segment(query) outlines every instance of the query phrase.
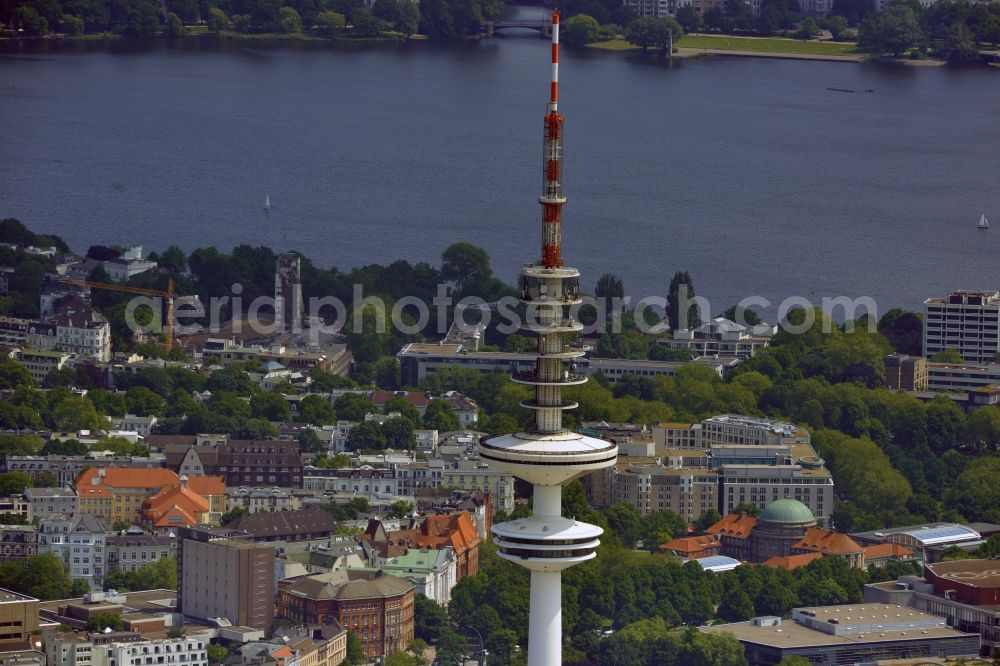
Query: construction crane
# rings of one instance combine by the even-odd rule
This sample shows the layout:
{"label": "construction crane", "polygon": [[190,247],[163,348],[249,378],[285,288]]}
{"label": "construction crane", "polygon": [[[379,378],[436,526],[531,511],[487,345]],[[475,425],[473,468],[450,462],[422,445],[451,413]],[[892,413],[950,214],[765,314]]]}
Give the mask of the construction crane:
{"label": "construction crane", "polygon": [[67,278],[63,278],[59,282],[63,284],[128,293],[166,299],[165,323],[163,327],[165,340],[165,349],[168,354],[172,351],[173,345],[174,317],[174,286],[172,280],[168,280],[167,291],[162,291],[117,284]]}

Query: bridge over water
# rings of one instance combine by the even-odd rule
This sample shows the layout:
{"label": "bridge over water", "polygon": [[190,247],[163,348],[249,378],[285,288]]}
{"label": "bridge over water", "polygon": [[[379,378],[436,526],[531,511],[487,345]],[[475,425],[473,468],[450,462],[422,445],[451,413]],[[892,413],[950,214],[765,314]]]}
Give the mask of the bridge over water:
{"label": "bridge over water", "polygon": [[536,19],[502,19],[495,21],[488,21],[483,24],[483,31],[487,37],[492,37],[496,31],[514,28],[519,29],[528,29],[538,31],[542,37],[551,37],[551,27],[549,18],[544,17]]}

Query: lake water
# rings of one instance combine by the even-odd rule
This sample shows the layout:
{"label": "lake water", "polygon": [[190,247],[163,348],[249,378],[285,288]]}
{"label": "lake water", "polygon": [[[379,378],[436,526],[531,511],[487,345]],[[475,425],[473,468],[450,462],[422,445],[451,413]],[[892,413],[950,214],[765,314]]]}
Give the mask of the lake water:
{"label": "lake water", "polygon": [[[187,249],[248,243],[302,251],[320,266],[349,267],[401,258],[436,262],[445,246],[462,239],[488,248],[498,275],[513,282],[520,263],[536,259],[540,242],[540,145],[549,71],[547,42],[525,34],[462,45],[347,46],[311,43],[86,44],[64,47],[11,48],[0,54],[0,216],[15,216],[36,230],[61,234],[78,252],[91,244],[140,242],[149,250],[175,243]],[[620,273],[631,295],[663,294],[674,270],[687,270],[718,312],[748,294],[779,301],[788,296],[873,296],[882,307],[918,307],[925,297],[955,288],[999,288],[997,261],[1000,239],[1000,71],[715,57],[670,64],[658,57],[564,49],[560,108],[567,117],[565,258],[583,271],[588,288],[606,271]],[[997,220],[992,231],[980,233],[975,224],[982,212]],[[870,94],[829,92],[827,87],[877,91]],[[267,193],[274,211],[261,210]]]}

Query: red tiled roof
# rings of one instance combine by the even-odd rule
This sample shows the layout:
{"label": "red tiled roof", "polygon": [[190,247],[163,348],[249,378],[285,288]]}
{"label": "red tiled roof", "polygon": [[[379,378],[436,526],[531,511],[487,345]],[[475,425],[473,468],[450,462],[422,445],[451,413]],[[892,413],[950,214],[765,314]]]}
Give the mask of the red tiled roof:
{"label": "red tiled roof", "polygon": [[835,554],[839,555],[860,553],[864,549],[846,534],[815,527],[808,529],[804,537],[794,545],[792,549],[811,550],[826,554]]}
{"label": "red tiled roof", "polygon": [[196,493],[204,497],[213,496],[225,495],[225,481],[223,477],[219,476],[191,476],[187,478],[187,486]]}
{"label": "red tiled roof", "polygon": [[707,529],[706,533],[720,536],[724,535],[736,538],[745,539],[749,538],[751,531],[757,522],[757,519],[751,516],[739,514],[729,514]]}
{"label": "red tiled roof", "polygon": [[179,478],[172,470],[161,468],[132,468],[108,467],[106,468],[90,468],[80,473],[76,480],[76,486],[81,487],[103,486],[109,488],[160,488],[177,485]]}
{"label": "red tiled roof", "polygon": [[865,560],[889,557],[903,559],[913,557],[913,551],[909,548],[896,543],[886,542],[864,548]]}
{"label": "red tiled roof", "polygon": [[658,548],[662,551],[669,551],[686,554],[698,552],[710,549],[716,549],[721,547],[721,543],[715,535],[707,534],[708,535],[676,538],[667,543],[663,544]]}
{"label": "red tiled roof", "polygon": [[774,569],[781,568],[792,570],[807,565],[811,562],[822,557],[823,553],[818,552],[807,553],[787,556],[775,556],[763,562],[763,565]]}
{"label": "red tiled roof", "polygon": [[424,393],[416,392],[406,392],[405,395],[398,395],[395,391],[377,390],[372,393],[371,402],[377,406],[381,407],[394,397],[401,397],[415,407],[428,407],[430,400]]}

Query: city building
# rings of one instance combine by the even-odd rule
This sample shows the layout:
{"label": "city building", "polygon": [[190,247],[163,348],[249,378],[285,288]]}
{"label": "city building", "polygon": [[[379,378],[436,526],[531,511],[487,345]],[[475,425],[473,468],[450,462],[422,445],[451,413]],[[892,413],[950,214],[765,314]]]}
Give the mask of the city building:
{"label": "city building", "polygon": [[91,590],[102,590],[104,577],[106,573],[106,530],[94,516],[87,514],[81,514],[72,518],[48,518],[39,524],[39,553],[50,552],[60,557],[67,572],[72,580],[82,580],[88,583]]}
{"label": "city building", "polygon": [[652,428],[652,434],[657,450],[688,448],[710,449],[713,445],[771,446],[784,445],[790,447],[799,444],[810,444],[810,437],[808,431],[794,424],[762,418],[730,414],[709,417],[698,423],[657,423]]}
{"label": "city building", "polygon": [[27,333],[30,320],[5,316],[0,316],[0,346],[9,347],[20,347],[27,341]]}
{"label": "city building", "polygon": [[452,590],[458,582],[455,552],[449,547],[435,549],[419,548],[409,549],[405,554],[386,560],[381,568],[385,573],[406,579],[414,585],[416,594],[422,594],[442,606],[447,606],[450,600]]}
{"label": "city building", "polygon": [[[607,479],[608,497],[604,500],[594,497],[594,504],[600,506],[623,502],[631,505],[644,515],[659,511],[672,511],[691,523],[710,509],[717,509],[719,501],[719,473],[705,467],[666,467],[656,459],[643,458],[638,461],[622,460],[602,473]],[[593,481],[601,472],[592,476],[592,497],[595,489]]]}
{"label": "city building", "polygon": [[156,416],[138,416],[130,414],[120,417],[112,417],[112,424],[114,428],[119,431],[133,433],[144,439],[148,437],[158,420]]}
{"label": "city building", "polygon": [[977,390],[984,387],[1000,383],[1000,362],[992,362],[980,364],[967,363],[956,364],[929,362],[927,366],[928,378],[928,389],[932,391],[957,393]]}
{"label": "city building", "polygon": [[375,390],[370,393],[369,398],[374,405],[382,412],[384,413],[387,403],[394,398],[401,398],[416,409],[422,418],[425,414],[431,399],[427,393],[415,391],[401,391]]}
{"label": "city building", "polygon": [[181,476],[176,484],[164,487],[144,502],[142,513],[143,518],[157,530],[168,531],[176,527],[203,524],[216,523],[224,511],[226,502],[225,485],[221,477],[215,476],[191,477]]}
{"label": "city building", "polygon": [[[429,374],[451,369],[463,369],[484,372],[500,371],[509,372],[530,372],[534,366],[535,356],[530,352],[473,351],[459,344],[413,342],[405,345],[397,355],[400,365],[402,383],[409,385],[417,385]],[[584,358],[582,349],[573,361],[581,375],[600,373],[611,382],[620,381],[626,375],[649,376],[674,376],[679,369],[693,363],[709,367],[721,377],[726,370],[737,365],[739,359],[723,360],[705,357],[689,361],[664,361],[598,358]]]}
{"label": "city building", "polygon": [[563,411],[576,408],[577,402],[562,399],[562,388],[582,384],[588,380],[580,371],[583,349],[566,345],[565,335],[580,333],[584,325],[565,313],[565,308],[581,303],[578,270],[563,264],[561,214],[565,199],[562,183],[564,120],[558,109],[558,69],[559,11],[552,11],[552,75],[550,98],[544,123],[543,160],[543,191],[539,201],[543,206],[542,244],[539,262],[523,266],[521,273],[521,300],[530,314],[522,327],[537,338],[536,351],[526,354],[531,360],[511,374],[514,381],[534,388],[534,397],[521,402],[521,406],[534,412],[534,424],[525,431],[481,439],[478,454],[497,469],[533,485],[532,515],[491,526],[499,557],[530,570],[530,605],[528,635],[527,666],[559,666],[563,663],[561,571],[595,557],[602,528],[561,516],[562,486],[578,477],[616,464],[618,452],[616,444],[563,428]]}
{"label": "city building", "polygon": [[272,361],[286,368],[308,374],[317,369],[330,372],[344,376],[348,374],[352,360],[351,352],[345,344],[333,344],[316,351],[300,349],[279,345],[269,347],[240,345],[231,339],[208,338],[201,349],[202,357],[224,367],[229,367],[235,364],[250,361],[259,361],[262,365]]}
{"label": "city building", "polygon": [[[239,488],[226,488],[226,512],[240,506],[249,513],[281,511],[288,511],[300,508],[300,498],[288,489],[275,486],[270,488],[240,486]],[[312,480],[308,475],[304,480],[303,486],[305,490],[320,489],[310,487]]]}
{"label": "city building", "polygon": [[56,351],[40,349],[21,349],[16,352],[15,358],[27,368],[32,379],[36,384],[41,385],[49,373],[54,370],[60,370],[66,367],[71,357],[69,353],[62,351]]}
{"label": "city building", "polygon": [[71,296],[61,302],[53,315],[40,322],[31,322],[28,328],[27,343],[35,350],[55,350],[104,363],[111,361],[111,339],[110,324],[104,316],[94,310],[77,296]]}
{"label": "city building", "polygon": [[459,420],[460,428],[465,429],[473,429],[478,422],[479,408],[477,403],[470,398],[456,391],[448,391],[439,398],[444,400],[451,406]]}
{"label": "city building", "polygon": [[147,664],[170,664],[188,666],[208,666],[207,642],[203,637],[185,636],[174,638],[146,638],[137,633],[115,632],[111,634],[44,631],[43,643],[49,666],[137,666]]}
{"label": "city building", "polygon": [[[792,459],[770,458],[766,461],[731,463],[717,463],[723,459],[710,458],[717,467],[720,483],[718,511],[724,515],[731,513],[741,504],[750,504],[762,509],[772,503],[782,499],[790,499],[803,503],[816,516],[827,519],[834,510],[834,481],[823,460],[817,457],[811,446],[803,444],[792,449]],[[756,447],[764,450],[769,447]]]}
{"label": "city building", "polygon": [[887,387],[894,390],[915,391],[924,391],[928,389],[929,383],[928,365],[924,357],[901,354],[891,354],[885,357],[886,381]]}
{"label": "city building", "polygon": [[672,338],[662,338],[656,342],[673,350],[690,351],[699,356],[708,356],[745,359],[753,356],[761,349],[766,348],[777,331],[777,326],[769,324],[761,324],[753,326],[744,325],[722,317],[717,317],[693,329],[679,329],[674,331]]}
{"label": "city building", "polygon": [[220,528],[183,527],[178,530],[178,576],[177,609],[184,615],[199,619],[224,618],[234,625],[269,631],[274,618],[275,548],[271,545],[254,543],[244,533]]}
{"label": "city building", "polygon": [[66,516],[74,516],[78,511],[78,495],[72,488],[44,488],[27,487],[24,492],[24,497],[28,505],[27,517],[29,521],[37,519],[41,520],[55,515]]}
{"label": "city building", "polygon": [[637,16],[645,18],[661,18],[670,17],[674,15],[676,11],[671,11],[671,0],[624,0],[624,6],[630,8],[635,12]]}
{"label": "city building", "polygon": [[414,636],[414,585],[405,579],[378,571],[342,571],[305,577],[280,583],[278,614],[296,623],[323,624],[329,616],[335,619],[347,630],[353,632],[362,643],[369,658],[382,658],[407,649]]}
{"label": "city building", "polygon": [[924,566],[924,576],[902,576],[898,580],[867,584],[864,589],[864,602],[889,603],[897,604],[942,617],[947,625],[961,631],[980,634],[981,642],[981,655],[989,657],[1000,656],[1000,579],[995,560],[972,559],[933,563]]}
{"label": "city building", "polygon": [[[0,626],[4,629],[0,634],[0,663],[9,657],[11,666],[18,666],[23,663],[27,666],[33,666],[37,662],[26,661],[14,661],[16,651],[32,651],[32,635],[39,629],[39,600],[7,589],[0,589]],[[46,662],[42,661],[40,666]]]}
{"label": "city building", "polygon": [[102,525],[106,529],[112,529],[116,521],[114,517],[114,497],[107,488],[99,486],[79,487],[78,494],[78,515],[86,514],[94,516]]}
{"label": "city building", "polygon": [[[43,473],[52,474],[61,486],[68,486],[74,483],[84,470],[112,467],[136,469],[148,469],[163,468],[166,460],[162,457],[116,456],[105,456],[92,452],[81,456],[60,456],[56,455],[44,456],[7,456],[3,463],[4,471],[24,472],[36,482]],[[82,494],[78,488],[78,494]]]}
{"label": "city building", "polygon": [[923,356],[929,359],[935,354],[951,349],[957,351],[965,362],[972,364],[985,364],[997,361],[1000,353],[1000,291],[955,291],[946,296],[929,298],[924,303],[924,323]]}
{"label": "city building", "polygon": [[468,511],[461,511],[454,513],[401,520],[400,530],[387,530],[381,520],[371,519],[364,533],[358,536],[359,542],[369,545],[379,558],[386,560],[403,555],[411,548],[430,549],[451,548],[456,564],[456,580],[478,573],[478,553],[481,539]]}
{"label": "city building", "polygon": [[177,545],[177,538],[173,536],[148,533],[137,527],[133,527],[123,533],[107,537],[106,542],[106,564],[105,569],[107,573],[118,571],[136,571],[163,558],[176,557]]}
{"label": "city building", "polygon": [[969,552],[979,548],[992,536],[1000,533],[1000,526],[987,523],[972,523],[964,525],[943,522],[920,525],[889,528],[873,531],[854,533],[850,535],[854,541],[864,546],[891,544],[901,546],[914,553],[918,553],[924,562],[938,562],[946,550],[953,547]]}
{"label": "city building", "polygon": [[38,529],[33,525],[0,525],[0,563],[4,563],[17,561],[22,562],[32,556],[38,554]]}
{"label": "city building", "polygon": [[454,467],[446,467],[442,469],[440,483],[442,487],[470,492],[486,492],[491,493],[494,509],[509,512],[514,509],[514,478],[507,472],[491,468],[488,464],[477,456],[458,458]]}
{"label": "city building", "polygon": [[704,534],[706,535],[675,538],[659,547],[660,552],[671,554],[684,559],[698,559],[716,556],[721,552],[721,542],[716,534]]}
{"label": "city building", "polygon": [[85,469],[78,477],[75,484],[79,494],[83,497],[81,489],[99,487],[106,489],[112,495],[112,521],[131,524],[137,524],[143,520],[143,507],[149,499],[165,488],[173,488],[179,484],[179,477],[171,470],[161,468],[145,469],[136,469],[116,467]]}
{"label": "city building", "polygon": [[322,539],[331,536],[337,523],[328,512],[320,508],[306,508],[290,511],[260,512],[246,514],[238,517],[227,524],[227,529],[237,530],[246,534],[245,538],[256,542],[291,541]]}
{"label": "city building", "polygon": [[706,633],[731,635],[742,643],[750,666],[773,666],[790,656],[804,656],[810,663],[826,666],[841,664],[873,664],[881,660],[924,657],[952,657],[975,656],[979,654],[979,635],[950,629],[943,618],[895,604],[863,603],[857,604],[793,609],[790,622],[777,617],[759,617],[749,621],[698,628]]}
{"label": "city building", "polygon": [[103,267],[113,281],[118,282],[124,282],[135,276],[157,268],[157,262],[143,259],[143,249],[141,245],[131,245],[115,259],[106,260],[102,262]]}

